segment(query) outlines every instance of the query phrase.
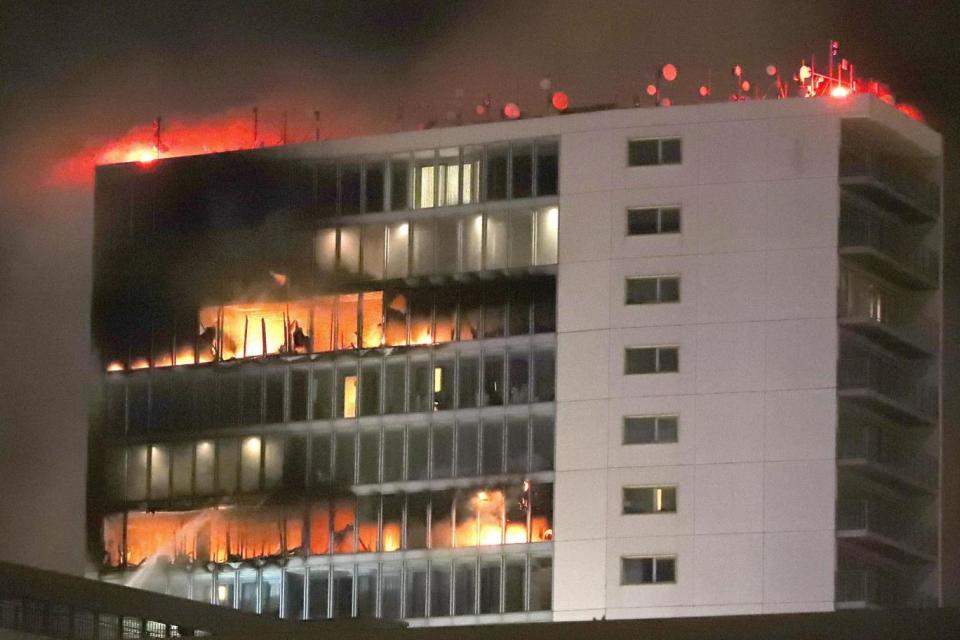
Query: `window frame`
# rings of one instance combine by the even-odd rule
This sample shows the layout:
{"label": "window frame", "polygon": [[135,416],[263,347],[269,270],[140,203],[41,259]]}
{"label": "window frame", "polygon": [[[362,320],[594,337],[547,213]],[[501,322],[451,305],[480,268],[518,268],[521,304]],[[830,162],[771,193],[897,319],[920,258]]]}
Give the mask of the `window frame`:
{"label": "window frame", "polygon": [[[630,276],[626,276],[624,283],[624,302],[625,306],[639,306],[655,304],[679,304],[681,301],[681,274],[677,273],[657,275],[643,276],[645,275]],[[655,299],[648,301],[630,301],[630,283],[633,281],[648,281],[651,280],[655,281]],[[663,300],[663,281],[675,280],[677,295],[675,300]]]}
{"label": "window frame", "polygon": [[[668,166],[679,165],[683,163],[683,151],[682,136],[678,135],[671,135],[669,136],[662,136],[630,138],[627,141],[627,153],[626,164],[628,168],[646,167],[653,166]],[[631,145],[635,143],[649,143],[651,142],[656,143],[657,151],[657,161],[649,163],[637,163],[635,164],[631,162]],[[678,142],[679,148],[679,161],[664,161],[664,142]]]}
{"label": "window frame", "polygon": [[[627,237],[636,237],[660,235],[670,235],[682,233],[682,206],[679,204],[671,205],[629,207],[626,210],[627,214],[626,219],[626,233]],[[641,214],[646,213],[654,213],[656,218],[655,231],[651,233],[630,233],[630,217],[631,213]],[[675,211],[677,219],[676,230],[664,230],[664,222],[665,212]]]}
{"label": "window frame", "polygon": [[[679,440],[679,414],[646,414],[642,415],[623,415],[621,435],[621,444],[624,446],[635,446],[659,444],[676,444]],[[649,442],[626,442],[627,425],[627,421],[632,418],[639,419],[652,419],[654,422],[654,439]],[[662,419],[674,419],[675,425],[676,440],[661,440],[660,437],[661,428],[660,423]]]}
{"label": "window frame", "polygon": [[[677,579],[678,559],[676,555],[659,554],[661,555],[626,555],[620,556],[620,586],[640,586],[677,584]],[[644,581],[640,582],[626,582],[625,561],[630,560],[648,560],[652,560],[652,580],[648,582]],[[658,564],[663,561],[671,561],[673,564],[673,580],[657,580],[657,573]]]}
{"label": "window frame", "polygon": [[[643,516],[673,514],[678,513],[678,485],[674,484],[659,484],[657,485],[626,485],[621,487],[621,516]],[[654,509],[648,512],[638,511],[627,511],[627,491],[649,490],[653,492],[651,503],[654,505]],[[657,493],[673,490],[673,510],[668,510],[656,507],[657,503]],[[665,501],[662,494],[659,501],[661,504]]]}
{"label": "window frame", "polygon": [[[680,351],[679,345],[670,344],[664,345],[646,345],[624,346],[624,376],[641,375],[647,375],[671,373],[680,373],[679,351]],[[655,354],[655,366],[653,371],[634,371],[632,372],[628,370],[628,360],[627,353],[632,350],[653,350]],[[661,370],[661,353],[669,349],[676,351],[676,356],[677,366],[675,370]]]}

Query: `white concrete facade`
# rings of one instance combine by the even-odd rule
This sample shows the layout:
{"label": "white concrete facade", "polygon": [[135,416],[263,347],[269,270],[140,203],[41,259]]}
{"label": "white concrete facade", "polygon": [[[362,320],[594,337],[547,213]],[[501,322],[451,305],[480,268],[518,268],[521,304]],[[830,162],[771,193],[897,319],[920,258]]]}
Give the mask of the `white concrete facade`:
{"label": "white concrete facade", "polygon": [[[907,120],[867,98],[843,104],[833,100],[771,102],[625,111],[592,116],[591,126],[561,134],[554,597],[555,620],[689,616],[830,610],[834,609],[837,400],[838,159],[842,118],[855,115]],[[622,445],[624,416],[678,415],[678,441],[673,444]],[[627,276],[679,275],[680,302],[628,306],[623,299]],[[623,556],[675,556],[676,580],[665,584],[621,585],[621,560]],[[623,486],[676,486],[676,513],[621,515]],[[679,346],[679,372],[624,375],[625,346]],[[681,138],[683,159],[677,165],[628,167],[627,150],[629,139]],[[627,236],[627,209],[679,205],[680,233]]]}

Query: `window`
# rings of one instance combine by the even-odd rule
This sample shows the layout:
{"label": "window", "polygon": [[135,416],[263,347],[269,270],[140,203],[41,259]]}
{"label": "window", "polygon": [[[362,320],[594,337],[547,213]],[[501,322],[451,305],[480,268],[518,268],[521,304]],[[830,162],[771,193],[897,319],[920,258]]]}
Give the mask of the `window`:
{"label": "window", "polygon": [[678,372],[678,346],[659,346],[657,347],[629,347],[625,350],[624,371],[626,375]]}
{"label": "window", "polygon": [[681,143],[680,138],[661,138],[657,139],[628,140],[628,165],[632,167],[657,165],[680,164],[682,160]]}
{"label": "window", "polygon": [[621,557],[621,585],[633,585],[663,583],[672,583],[676,581],[676,558],[671,556],[664,556],[660,557]]}
{"label": "window", "polygon": [[627,277],[625,288],[625,304],[630,305],[680,302],[680,276],[654,276],[652,277]]}
{"label": "window", "polygon": [[623,445],[666,443],[676,443],[678,438],[678,416],[663,415],[665,416],[624,416]]}
{"label": "window", "polygon": [[676,233],[680,233],[680,207],[656,207],[651,208],[627,209],[627,234],[631,236],[636,235],[646,235]]}
{"label": "window", "polygon": [[676,498],[676,487],[668,486],[661,487],[624,487],[622,498],[622,514],[627,515],[666,513],[675,513],[677,505]]}

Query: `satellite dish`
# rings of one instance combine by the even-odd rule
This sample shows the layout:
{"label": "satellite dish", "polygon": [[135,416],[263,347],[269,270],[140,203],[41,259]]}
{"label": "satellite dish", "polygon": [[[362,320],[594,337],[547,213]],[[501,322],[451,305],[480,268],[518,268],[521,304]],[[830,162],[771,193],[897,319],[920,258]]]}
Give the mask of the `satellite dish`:
{"label": "satellite dish", "polygon": [[566,111],[569,106],[569,97],[564,91],[556,91],[551,98],[551,103],[554,109],[560,112]]}
{"label": "satellite dish", "polygon": [[666,63],[661,69],[661,75],[663,79],[669,82],[673,81],[677,78],[678,72],[676,66],[670,63]]}
{"label": "satellite dish", "polygon": [[552,83],[550,79],[545,77],[540,80],[539,85],[540,89],[544,91],[548,91],[552,87]]}
{"label": "satellite dish", "polygon": [[521,114],[520,106],[513,102],[509,102],[504,105],[502,112],[504,117],[511,120],[515,120],[519,118]]}

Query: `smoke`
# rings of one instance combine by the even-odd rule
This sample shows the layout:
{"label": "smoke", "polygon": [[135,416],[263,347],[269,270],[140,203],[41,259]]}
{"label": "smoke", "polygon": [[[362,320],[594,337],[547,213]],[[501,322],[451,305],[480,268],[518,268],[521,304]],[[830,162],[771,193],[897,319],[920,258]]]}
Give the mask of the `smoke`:
{"label": "smoke", "polygon": [[[5,158],[0,164],[0,327],[3,337],[0,388],[0,557],[74,571],[82,570],[85,436],[90,382],[89,306],[93,199],[88,171],[97,160],[127,159],[152,143],[151,121],[160,114],[169,127],[165,142],[175,154],[243,146],[252,125],[251,107],[260,107],[262,140],[269,144],[280,136],[283,112],[288,113],[288,140],[312,136],[314,110],[319,110],[325,137],[411,128],[468,113],[488,94],[496,104],[518,99],[526,114],[545,110],[545,99],[537,83],[545,77],[570,94],[573,106],[602,103],[630,104],[665,61],[678,65],[680,76],[667,93],[676,103],[695,102],[697,85],[711,80],[716,98],[731,90],[730,66],[740,63],[753,81],[771,61],[791,74],[800,57],[824,51],[829,37],[839,37],[863,73],[924,91],[937,83],[908,80],[904,63],[890,77],[872,56],[887,48],[914,49],[915,41],[931,41],[921,24],[937,24],[939,14],[929,11],[904,17],[879,2],[816,2],[791,5],[771,0],[640,2],[561,2],[420,3],[294,3],[281,8],[271,3],[0,3],[0,132]],[[916,23],[898,36],[900,24]]]}

